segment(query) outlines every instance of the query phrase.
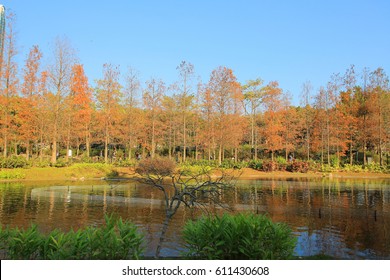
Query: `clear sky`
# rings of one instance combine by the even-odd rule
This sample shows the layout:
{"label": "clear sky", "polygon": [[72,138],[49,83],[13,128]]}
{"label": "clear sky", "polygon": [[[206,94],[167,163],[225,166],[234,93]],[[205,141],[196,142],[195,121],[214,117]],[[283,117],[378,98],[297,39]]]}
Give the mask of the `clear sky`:
{"label": "clear sky", "polygon": [[59,36],[66,36],[77,51],[78,57],[85,69],[91,83],[102,76],[102,65],[107,62],[120,65],[123,74],[129,65],[139,71],[143,82],[153,77],[162,79],[168,84],[178,79],[177,67],[183,59],[192,63],[203,82],[207,82],[211,71],[220,65],[232,68],[240,83],[260,77],[267,82],[277,80],[285,91],[290,91],[294,98],[294,103],[298,104],[302,83],[310,79],[315,91],[327,83],[332,73],[343,73],[353,63],[359,72],[364,66],[373,70],[380,66],[390,75],[390,0],[351,1],[333,0],[314,1],[206,0],[154,0],[137,1],[113,0],[107,1],[93,0],[69,0],[63,1],[45,0],[0,0],[9,13],[11,9],[17,16],[16,28],[20,62],[24,61],[31,46],[39,45],[45,56],[46,62],[50,61],[54,39]]}

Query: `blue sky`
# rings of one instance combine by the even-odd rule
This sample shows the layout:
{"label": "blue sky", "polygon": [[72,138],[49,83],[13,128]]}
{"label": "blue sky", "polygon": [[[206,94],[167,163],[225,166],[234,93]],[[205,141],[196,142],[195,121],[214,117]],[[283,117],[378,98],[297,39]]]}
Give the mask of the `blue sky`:
{"label": "blue sky", "polygon": [[371,70],[381,66],[389,75],[390,67],[390,1],[341,1],[262,1],[232,0],[132,1],[117,0],[105,1],[74,0],[60,1],[0,0],[7,10],[12,10],[17,16],[16,28],[18,32],[19,60],[24,61],[31,45],[39,45],[44,54],[46,63],[51,61],[51,47],[56,37],[65,35],[76,50],[80,61],[84,66],[91,83],[102,76],[102,65],[107,62],[120,65],[123,74],[129,65],[139,71],[143,82],[153,77],[163,79],[168,85],[178,79],[177,67],[183,59],[192,63],[203,82],[207,82],[211,71],[220,65],[232,68],[240,83],[260,77],[267,82],[275,79],[285,91],[292,92],[294,104],[298,104],[302,83],[310,79],[315,91],[327,83],[332,73],[343,73],[353,63],[358,70],[368,66]]}

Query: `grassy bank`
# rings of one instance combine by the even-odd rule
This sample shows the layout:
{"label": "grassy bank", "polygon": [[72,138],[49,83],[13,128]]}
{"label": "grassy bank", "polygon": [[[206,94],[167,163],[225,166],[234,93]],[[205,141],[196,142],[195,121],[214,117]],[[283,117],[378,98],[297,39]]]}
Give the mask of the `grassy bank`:
{"label": "grassy bank", "polygon": [[[97,163],[76,163],[70,166],[60,167],[38,167],[16,168],[9,169],[3,167],[0,171],[0,181],[17,180],[29,181],[44,180],[70,180],[79,181],[90,179],[113,178],[132,178],[135,174],[134,167],[120,167],[109,164]],[[280,178],[319,178],[323,177],[336,178],[390,178],[390,174],[377,172],[363,171],[334,170],[330,172],[316,171],[308,171],[307,173],[283,171],[278,170],[268,172],[247,167],[239,169],[235,170],[236,174],[242,179]],[[185,166],[185,171],[190,173],[198,171],[199,166]],[[182,171],[183,164],[177,167]],[[210,167],[209,170],[211,173],[214,167]]]}
{"label": "grassy bank", "polygon": [[4,169],[0,170],[0,180],[83,180],[87,179],[110,178],[127,177],[130,173],[130,171],[126,171],[125,168],[115,167],[109,164],[93,163],[79,163],[65,167],[36,167],[26,168]]}

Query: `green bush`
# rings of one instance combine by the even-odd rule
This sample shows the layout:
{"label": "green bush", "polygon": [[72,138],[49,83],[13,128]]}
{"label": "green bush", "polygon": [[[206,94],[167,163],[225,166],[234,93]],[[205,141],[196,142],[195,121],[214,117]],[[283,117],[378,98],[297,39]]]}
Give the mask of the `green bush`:
{"label": "green bush", "polygon": [[291,259],[296,245],[296,239],[292,234],[291,230],[286,224],[280,223],[274,223],[267,217],[262,215],[244,214],[240,214],[235,216],[224,214],[223,216],[209,217],[203,217],[196,221],[190,221],[186,223],[183,232],[183,237],[188,251],[185,255],[190,258],[203,259],[211,259],[213,260],[224,259]]}
{"label": "green bush", "polygon": [[284,164],[282,165],[287,164],[288,164],[287,159],[286,161],[285,157],[278,156],[276,159],[277,164]]}
{"label": "green bush", "polygon": [[120,219],[115,219],[111,216],[105,215],[105,225],[98,227],[86,227],[75,232],[72,230],[66,233],[56,230],[46,235],[41,234],[38,230],[37,226],[33,225],[27,229],[9,228],[0,228],[0,250],[4,251],[7,259],[21,259],[25,260],[32,259],[44,259],[48,260],[55,259],[65,260],[72,259],[96,260],[111,259],[138,259],[143,251],[142,245],[143,241],[143,236],[138,231],[135,225],[127,221]]}
{"label": "green bush", "polygon": [[51,165],[50,160],[44,159],[42,161],[34,159],[30,161],[30,162],[33,167],[37,167],[41,168],[48,167]]}
{"label": "green bush", "polygon": [[212,169],[213,168],[209,166],[193,165],[182,165],[179,167],[179,171],[182,175],[187,176],[202,174],[209,174]]}
{"label": "green bush", "polygon": [[332,167],[337,168],[340,166],[340,161],[338,156],[336,155],[332,155],[330,158],[330,163]]}
{"label": "green bush", "polygon": [[184,165],[199,166],[208,166],[213,168],[217,168],[219,166],[218,161],[212,160],[194,160],[190,159],[183,163]]}
{"label": "green bush", "polygon": [[388,169],[384,166],[382,166],[378,163],[373,163],[375,162],[368,164],[364,166],[364,169],[370,172],[379,173],[386,172],[387,170]]}
{"label": "green bush", "polygon": [[330,173],[331,172],[336,172],[338,169],[327,164],[322,164],[320,170],[322,172]]}
{"label": "green bush", "polygon": [[114,166],[123,167],[135,167],[137,163],[137,160],[135,159],[126,159],[124,160],[120,159],[114,162]]}
{"label": "green bush", "polygon": [[25,168],[29,166],[29,164],[26,158],[22,156],[17,156],[13,155],[13,156],[5,158],[4,157],[0,158],[0,168]]}
{"label": "green bush", "polygon": [[364,172],[363,166],[361,165],[348,164],[344,164],[342,171],[351,172]]}
{"label": "green bush", "polygon": [[251,160],[248,165],[248,167],[249,167],[256,170],[262,170],[263,162],[262,160]]}
{"label": "green bush", "polygon": [[66,159],[62,158],[58,158],[60,159],[57,159],[56,163],[52,164],[50,164],[54,167],[60,168],[64,167],[69,166],[69,163],[64,160]]}

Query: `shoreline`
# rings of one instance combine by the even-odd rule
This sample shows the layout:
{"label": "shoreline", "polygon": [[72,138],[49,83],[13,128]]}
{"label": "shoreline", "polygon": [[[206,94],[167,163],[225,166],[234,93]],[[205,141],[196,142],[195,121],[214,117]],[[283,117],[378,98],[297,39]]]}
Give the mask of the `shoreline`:
{"label": "shoreline", "polygon": [[[58,181],[77,181],[110,180],[130,180],[136,176],[133,168],[123,167],[113,167],[113,170],[117,171],[118,175],[116,176],[110,176],[98,170],[93,170],[85,173],[81,171],[79,174],[74,174],[70,172],[69,168],[65,167],[60,168],[54,167],[47,167],[43,168],[15,169],[1,169],[6,171],[17,170],[25,175],[24,178],[4,179],[0,179],[0,182],[7,182]],[[269,179],[321,179],[319,178],[340,179],[390,179],[390,174],[383,173],[363,172],[339,172],[325,173],[319,172],[295,173],[284,171],[265,172],[249,168],[244,168],[236,173],[241,173],[238,179],[246,180]]]}

